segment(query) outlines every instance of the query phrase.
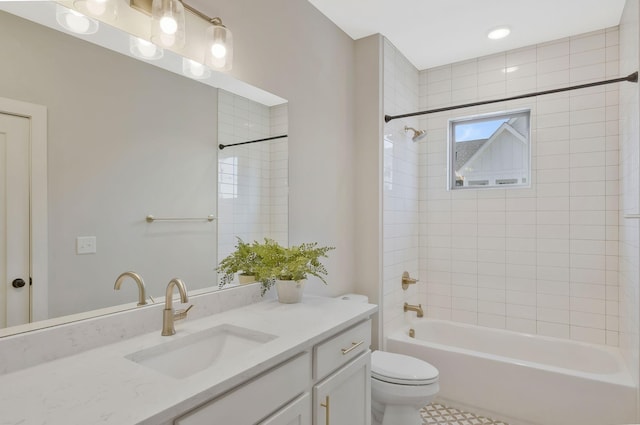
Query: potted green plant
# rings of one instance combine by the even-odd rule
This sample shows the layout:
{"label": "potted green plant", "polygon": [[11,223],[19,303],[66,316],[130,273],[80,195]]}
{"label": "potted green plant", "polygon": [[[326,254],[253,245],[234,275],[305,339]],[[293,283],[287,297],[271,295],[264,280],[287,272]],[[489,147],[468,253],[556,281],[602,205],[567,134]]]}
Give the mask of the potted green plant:
{"label": "potted green plant", "polygon": [[257,280],[262,281],[262,295],[275,284],[279,301],[283,303],[295,303],[301,301],[302,291],[308,275],[316,276],[326,285],[327,270],[319,260],[323,257],[327,258],[327,252],[335,247],[318,247],[318,243],[305,243],[287,248],[279,245],[276,241],[266,238],[263,244],[255,243],[252,247],[260,260],[255,268]]}
{"label": "potted green plant", "polygon": [[243,241],[241,238],[237,237],[236,249],[221,261],[216,269],[221,274],[220,285],[221,287],[232,282],[235,274],[238,273],[238,279],[240,284],[252,283],[256,281],[255,275],[256,275],[255,269],[259,262],[259,259],[252,245]]}

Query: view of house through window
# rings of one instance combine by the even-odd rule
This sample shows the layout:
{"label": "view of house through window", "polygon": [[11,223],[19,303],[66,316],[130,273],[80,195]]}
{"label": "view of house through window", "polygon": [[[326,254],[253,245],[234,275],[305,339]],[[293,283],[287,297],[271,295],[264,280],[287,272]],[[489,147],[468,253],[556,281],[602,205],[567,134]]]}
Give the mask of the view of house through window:
{"label": "view of house through window", "polygon": [[530,182],[530,110],[518,111],[449,120],[449,149],[450,160],[449,188],[454,189],[463,189],[475,187],[528,187]]}

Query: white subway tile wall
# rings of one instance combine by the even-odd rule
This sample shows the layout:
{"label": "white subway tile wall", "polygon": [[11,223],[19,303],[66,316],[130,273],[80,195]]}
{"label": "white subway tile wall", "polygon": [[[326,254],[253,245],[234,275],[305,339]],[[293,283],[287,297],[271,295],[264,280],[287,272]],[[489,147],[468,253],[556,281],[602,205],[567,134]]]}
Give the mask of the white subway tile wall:
{"label": "white subway tile wall", "polygon": [[[619,246],[606,244],[607,254],[619,256],[619,274],[608,270],[606,275],[619,278],[619,301],[614,298],[618,293],[612,286],[606,288],[607,293],[605,305],[607,339],[618,338],[620,347],[627,364],[638,385],[640,357],[639,349],[640,311],[639,300],[640,264],[639,259],[640,245],[639,220],[621,218],[625,214],[636,214],[640,212],[640,170],[639,163],[640,153],[638,143],[640,138],[639,109],[640,100],[638,84],[621,84],[619,90],[619,111],[618,116],[620,132],[619,138],[620,150],[619,177],[620,188],[618,225]],[[638,70],[640,63],[638,44],[640,29],[638,25],[639,7],[637,1],[627,1],[622,15],[619,34],[620,47],[618,53],[620,74],[625,75]],[[608,95],[606,99],[607,113],[615,106],[615,97]],[[615,41],[612,36],[607,36],[606,46],[614,45]],[[616,217],[607,216],[607,224],[614,225]]]}
{"label": "white subway tile wall", "polygon": [[[624,114],[618,114],[618,84],[592,88],[424,116],[419,119],[419,127],[427,130],[429,136],[419,145],[419,274],[425,282],[426,294],[420,294],[428,316],[499,328],[616,346],[619,342],[618,269],[620,222],[618,122]],[[391,97],[386,90],[394,87],[399,96],[404,85],[394,79],[407,73],[398,71],[399,53],[388,63],[385,49],[385,105],[387,113],[401,113],[510,96],[595,81],[619,76],[618,31],[616,27],[419,72],[419,103],[417,108],[407,98]],[[448,119],[490,112],[531,108],[532,158],[532,188],[470,190],[449,192],[446,188]],[[385,206],[385,245],[398,229],[387,220]],[[636,162],[635,178],[629,179],[634,187],[636,202],[624,209],[637,211],[638,183]],[[629,153],[627,161],[637,161],[637,129],[634,153]],[[396,75],[386,73],[393,64]],[[398,270],[390,267],[389,279]],[[637,226],[635,240],[637,263]],[[635,312],[637,324],[637,293]]]}
{"label": "white subway tile wall", "polygon": [[[418,144],[411,140],[412,132],[406,133],[403,127],[408,126],[418,129],[418,119],[394,120],[384,126],[384,152],[383,241],[383,301],[381,305],[384,335],[404,324],[404,316],[417,313],[403,313],[403,303],[423,304],[425,283],[418,266],[419,250],[419,222],[418,187],[419,165]],[[416,110],[418,106],[419,72],[389,41],[384,39],[384,109],[386,114],[392,115]],[[413,278],[421,279],[418,283],[409,287],[407,291],[401,289],[401,277],[404,270],[409,272]]]}
{"label": "white subway tile wall", "polygon": [[[287,221],[288,201],[288,157],[287,138],[272,141],[226,148],[218,151],[219,178],[218,185],[218,261],[225,257],[234,250],[237,236],[248,242],[269,237],[284,245],[288,243]],[[219,143],[231,144],[273,136],[287,134],[288,124],[287,104],[269,107],[219,89],[219,109],[218,113]]]}

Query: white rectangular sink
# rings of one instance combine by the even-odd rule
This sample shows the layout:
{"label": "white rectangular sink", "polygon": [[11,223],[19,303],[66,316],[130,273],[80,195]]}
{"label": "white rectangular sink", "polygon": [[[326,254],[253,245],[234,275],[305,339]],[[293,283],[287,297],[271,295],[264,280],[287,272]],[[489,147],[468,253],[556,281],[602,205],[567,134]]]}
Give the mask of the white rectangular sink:
{"label": "white rectangular sink", "polygon": [[182,337],[178,334],[172,337],[171,341],[126,355],[127,359],[155,370],[163,374],[176,378],[184,378],[211,367],[224,366],[225,361],[231,361],[269,341],[273,340],[277,336],[229,324],[223,324],[212,328]]}

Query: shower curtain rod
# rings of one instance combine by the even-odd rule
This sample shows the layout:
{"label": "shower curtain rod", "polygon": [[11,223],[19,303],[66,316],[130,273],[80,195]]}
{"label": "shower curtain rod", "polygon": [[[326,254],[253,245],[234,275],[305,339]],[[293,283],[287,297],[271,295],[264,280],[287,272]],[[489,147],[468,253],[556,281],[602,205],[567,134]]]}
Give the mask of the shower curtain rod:
{"label": "shower curtain rod", "polygon": [[272,137],[260,139],[249,141],[231,144],[226,145],[222,144],[219,144],[219,149],[222,150],[227,147],[242,145],[260,142],[289,137],[288,136],[287,134],[283,135],[275,136]]}
{"label": "shower curtain rod", "polygon": [[637,83],[638,81],[638,73],[637,71],[625,77],[623,77],[590,83],[543,91],[519,95],[500,99],[475,102],[453,106],[440,108],[417,112],[397,115],[385,115],[384,119],[386,124],[387,123],[394,119],[410,117],[447,111],[482,105],[490,104],[532,97],[557,93],[567,91],[586,88],[603,85],[627,81]]}

